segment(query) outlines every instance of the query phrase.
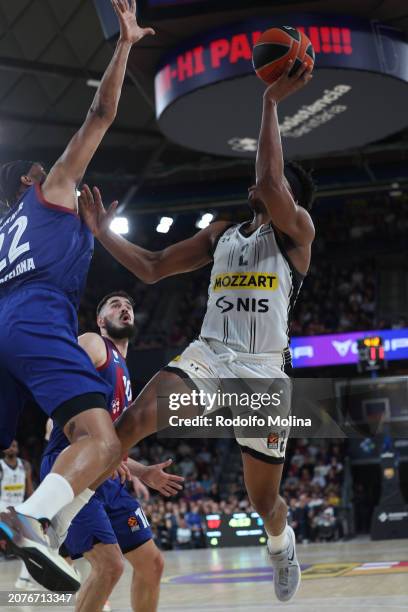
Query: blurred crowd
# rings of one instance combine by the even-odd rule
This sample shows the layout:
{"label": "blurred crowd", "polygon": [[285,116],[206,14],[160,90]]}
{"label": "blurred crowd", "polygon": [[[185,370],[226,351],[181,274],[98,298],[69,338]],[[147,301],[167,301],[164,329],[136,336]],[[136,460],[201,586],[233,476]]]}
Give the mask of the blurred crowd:
{"label": "blurred crowd", "polygon": [[[185,486],[178,496],[169,500],[152,495],[143,507],[150,521],[157,544],[163,549],[199,548],[206,546],[206,516],[217,514],[229,516],[236,512],[254,512],[244,487],[241,463],[237,462],[238,467],[235,474],[229,474],[228,482],[222,482],[227,460],[229,471],[232,464],[230,451],[224,460],[215,441],[180,441],[170,450],[159,442],[142,443],[131,456],[153,464],[173,457],[172,471],[185,477]],[[326,445],[310,443],[305,440],[290,443],[281,491],[289,507],[289,522],[295,530],[298,541],[313,542],[327,540],[336,541],[345,534],[339,510],[342,504],[343,465],[342,461],[343,447],[337,444]]]}
{"label": "blurred crowd", "polygon": [[[407,326],[408,322],[405,316],[394,316],[384,319],[380,308],[379,281],[380,263],[384,261],[384,255],[401,252],[405,247],[405,238],[408,227],[408,202],[380,194],[370,199],[320,207],[315,214],[316,238],[313,247],[310,271],[304,282],[291,322],[291,335],[309,335]],[[188,275],[182,275],[155,285],[145,285],[125,270],[98,246],[80,313],[80,327],[81,331],[95,329],[95,308],[98,299],[115,287],[126,289],[135,299],[137,332],[134,343],[137,349],[172,347],[182,347],[198,335],[206,307],[210,266]],[[178,222],[166,236],[140,228],[129,238],[142,246],[153,250],[163,248],[194,233],[195,227],[190,227],[187,217],[185,223]]]}
{"label": "blurred crowd", "polygon": [[[146,439],[131,450],[130,456],[143,463],[151,465],[172,459],[172,464],[165,470],[185,477],[183,489],[176,497],[165,498],[151,490],[137,491],[151,524],[155,539],[162,549],[205,547],[207,543],[206,530],[206,516],[217,514],[229,516],[236,512],[254,512],[244,487],[242,464],[239,447],[233,439],[167,439],[158,434]],[[288,519],[296,534],[297,539],[304,542],[333,541],[350,535],[350,528],[345,524],[344,507],[350,502],[344,488],[344,463],[346,452],[343,442],[335,443],[323,440],[289,439],[281,488],[281,493],[288,505],[289,510]],[[27,421],[27,430],[20,428],[19,433],[21,456],[32,464],[34,485],[38,484],[38,468],[44,443],[34,433],[27,419],[22,419],[22,425]],[[368,530],[372,503],[364,497],[357,483],[354,495],[357,530],[364,532]],[[360,517],[362,509],[366,510],[367,516]]]}

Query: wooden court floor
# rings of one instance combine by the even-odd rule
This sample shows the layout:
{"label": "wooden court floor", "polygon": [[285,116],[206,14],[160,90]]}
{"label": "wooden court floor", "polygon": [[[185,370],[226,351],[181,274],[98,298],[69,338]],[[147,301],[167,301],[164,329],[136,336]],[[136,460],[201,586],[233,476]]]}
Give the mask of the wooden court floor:
{"label": "wooden court floor", "polygon": [[[304,569],[302,584],[295,599],[287,604],[280,603],[274,598],[270,567],[263,547],[212,549],[189,551],[173,551],[165,553],[166,568],[161,593],[160,611],[203,612],[287,610],[293,612],[377,612],[408,611],[408,540],[373,542],[366,540],[355,540],[348,543],[311,544],[298,546],[298,557]],[[116,612],[130,612],[128,593],[130,574],[128,567],[111,597],[112,609]],[[18,570],[18,563],[14,561],[0,562],[0,591],[12,589]],[[29,612],[40,608],[26,606],[9,608],[11,610]],[[55,606],[39,609],[56,610]],[[57,609],[72,610],[72,606]]]}

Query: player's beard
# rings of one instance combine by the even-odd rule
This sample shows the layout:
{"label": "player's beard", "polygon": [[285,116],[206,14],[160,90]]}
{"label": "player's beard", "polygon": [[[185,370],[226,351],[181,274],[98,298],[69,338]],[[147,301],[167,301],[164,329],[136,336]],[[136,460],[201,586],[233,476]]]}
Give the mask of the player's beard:
{"label": "player's beard", "polygon": [[132,325],[126,325],[122,327],[117,326],[108,320],[105,320],[105,328],[108,335],[110,337],[117,340],[127,339],[130,340],[134,337],[136,329],[134,324]]}

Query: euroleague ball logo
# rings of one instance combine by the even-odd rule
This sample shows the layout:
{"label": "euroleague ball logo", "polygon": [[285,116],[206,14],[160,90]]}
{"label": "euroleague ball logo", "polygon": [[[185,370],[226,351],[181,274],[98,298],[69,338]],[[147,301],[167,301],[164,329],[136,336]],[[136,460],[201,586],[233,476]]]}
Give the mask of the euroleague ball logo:
{"label": "euroleague ball logo", "polygon": [[127,523],[132,532],[134,532],[140,529],[137,518],[134,516],[130,516],[128,519]]}

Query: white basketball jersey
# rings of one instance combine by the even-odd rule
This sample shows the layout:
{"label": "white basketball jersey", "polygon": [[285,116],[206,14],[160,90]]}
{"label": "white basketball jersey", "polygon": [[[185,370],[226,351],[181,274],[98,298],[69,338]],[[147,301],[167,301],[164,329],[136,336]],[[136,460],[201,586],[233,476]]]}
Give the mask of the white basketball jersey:
{"label": "white basketball jersey", "polygon": [[26,482],[26,473],[23,461],[21,459],[17,459],[17,465],[13,470],[4,460],[0,460],[0,502],[13,506],[24,501]]}
{"label": "white basketball jersey", "polygon": [[249,236],[242,235],[242,224],[228,228],[219,240],[214,253],[214,262],[211,274],[207,311],[202,325],[201,336],[206,339],[214,339],[222,342],[238,352],[257,353],[280,352],[283,356],[283,364],[290,361],[289,344],[289,318],[301,285],[303,277],[290,263],[271,224],[263,225]]}

